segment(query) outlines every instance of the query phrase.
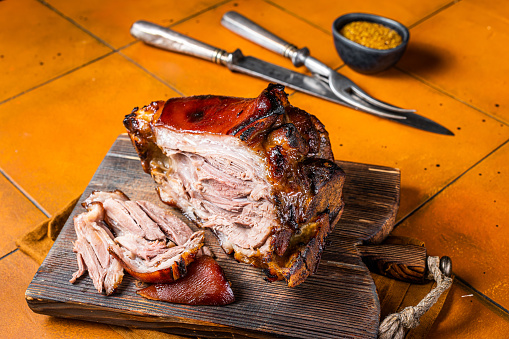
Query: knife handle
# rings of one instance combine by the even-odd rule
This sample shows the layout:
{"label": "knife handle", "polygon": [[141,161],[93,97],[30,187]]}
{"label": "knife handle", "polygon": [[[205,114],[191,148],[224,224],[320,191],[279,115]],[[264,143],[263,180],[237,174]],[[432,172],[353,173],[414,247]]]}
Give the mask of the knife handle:
{"label": "knife handle", "polygon": [[137,21],[132,26],[130,32],[132,36],[150,45],[166,50],[189,55],[204,59],[222,65],[228,66],[231,54],[223,50],[199,41],[174,31],[168,28],[146,21]]}
{"label": "knife handle", "polygon": [[385,276],[403,281],[417,283],[424,283],[427,272],[427,252],[425,247],[411,244],[404,245],[398,244],[383,244],[379,245],[361,245],[357,246],[363,260],[371,272],[377,273]]}
{"label": "knife handle", "polygon": [[259,45],[290,59],[295,66],[298,67],[303,65],[305,60],[310,54],[308,49],[304,47],[300,49],[277,36],[240,14],[234,11],[229,11],[223,15],[221,22],[223,26],[237,34]]}

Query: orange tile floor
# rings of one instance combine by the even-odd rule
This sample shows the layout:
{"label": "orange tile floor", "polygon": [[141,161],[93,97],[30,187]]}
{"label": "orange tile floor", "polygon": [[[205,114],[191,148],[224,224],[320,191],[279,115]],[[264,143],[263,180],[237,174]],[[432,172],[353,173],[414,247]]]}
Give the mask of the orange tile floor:
{"label": "orange tile floor", "polygon": [[[246,41],[221,26],[220,19],[225,12],[234,9],[297,45],[309,47],[313,55],[353,80],[372,95],[399,106],[417,109],[418,113],[442,124],[454,132],[454,137],[423,132],[290,90],[290,102],[317,116],[329,131],[336,159],[401,168],[401,203],[394,234],[414,237],[425,241],[429,255],[449,255],[452,259],[456,279],[445,305],[429,336],[435,338],[506,338],[509,331],[509,98],[509,20],[509,3],[501,0],[415,0],[315,1],[281,0],[122,1],[116,0],[49,1],[19,0],[0,2],[0,183],[0,226],[4,235],[0,240],[0,322],[1,338],[115,338],[121,335],[106,325],[54,318],[33,313],[26,305],[23,294],[39,265],[16,248],[15,241],[39,222],[53,214],[82,192],[114,140],[124,131],[121,120],[136,106],[179,95],[214,94],[254,97],[266,86],[267,82],[231,72],[225,68],[205,61],[156,49],[135,41],[129,33],[130,24],[139,19],[152,21],[229,51],[241,48],[244,53],[290,68],[291,64],[284,58]],[[406,53],[394,68],[376,75],[361,75],[344,66],[334,50],[330,28],[335,17],[350,12],[374,13],[398,20],[410,28],[411,39]]]}

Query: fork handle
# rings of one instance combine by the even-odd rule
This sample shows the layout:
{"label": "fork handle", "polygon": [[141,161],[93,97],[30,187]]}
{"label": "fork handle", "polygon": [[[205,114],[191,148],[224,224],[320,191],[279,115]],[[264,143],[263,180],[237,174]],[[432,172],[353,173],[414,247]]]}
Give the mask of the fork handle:
{"label": "fork handle", "polygon": [[259,45],[290,59],[295,66],[298,67],[303,65],[305,60],[309,55],[309,51],[306,47],[299,49],[294,45],[280,38],[242,15],[234,11],[229,11],[223,15],[221,22],[223,26],[237,34]]}

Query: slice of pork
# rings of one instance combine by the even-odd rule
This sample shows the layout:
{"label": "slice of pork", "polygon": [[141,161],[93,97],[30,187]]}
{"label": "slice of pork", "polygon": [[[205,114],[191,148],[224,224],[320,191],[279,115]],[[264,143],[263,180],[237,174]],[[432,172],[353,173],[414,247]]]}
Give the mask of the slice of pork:
{"label": "slice of pork", "polygon": [[112,294],[122,281],[124,275],[121,263],[109,253],[108,248],[112,246],[117,246],[113,239],[113,236],[103,221],[105,212],[100,203],[92,203],[88,205],[89,210],[74,217],[74,223],[77,239],[74,243],[73,251],[77,253],[78,271],[74,273],[70,282],[73,283],[88,270],[94,285],[99,292],[105,291],[107,295]]}
{"label": "slice of pork", "polygon": [[130,200],[128,196],[123,192],[119,190],[116,190],[112,191],[93,191],[90,195],[82,204],[83,207],[88,208],[88,206],[94,202],[98,202],[102,203],[107,199],[114,199],[122,201],[126,201]]}
{"label": "slice of pork", "polygon": [[169,211],[159,207],[154,204],[147,201],[140,200],[136,202],[144,212],[155,222],[165,235],[177,245],[181,245],[185,244],[194,232],[192,230],[186,223]]}
{"label": "slice of pork", "polygon": [[86,199],[84,205],[88,211],[78,215],[73,219],[78,240],[74,241],[74,250],[77,254],[78,270],[71,279],[71,284],[87,270],[97,290],[111,295],[122,280],[124,268],[136,278],[145,282],[165,283],[175,281],[186,274],[186,268],[194,259],[203,245],[204,239],[203,231],[194,232],[179,218],[147,201],[132,201],[123,193],[119,190],[111,192],[94,192]]}
{"label": "slice of pork", "polygon": [[[152,203],[142,200],[137,201],[137,203],[143,210],[159,227],[170,240],[177,245],[184,245],[193,234],[193,230],[180,218],[173,213],[169,211],[159,207]],[[198,255],[204,254],[211,257],[215,257],[209,246],[203,246],[198,253]]]}
{"label": "slice of pork", "polygon": [[194,260],[204,241],[204,231],[199,231],[192,234],[190,238],[185,244],[181,245],[162,248],[157,253],[153,252],[150,256],[135,256],[134,253],[127,248],[122,246],[115,246],[109,248],[111,254],[120,261],[125,270],[134,277],[144,282],[151,283],[166,283],[174,281],[186,275],[187,271],[187,266]]}
{"label": "slice of pork", "polygon": [[126,234],[134,234],[149,240],[162,240],[166,238],[164,234],[160,229],[158,225],[144,213],[136,202],[130,201],[123,201],[115,199],[107,199],[102,203],[106,211],[106,220],[116,235],[119,236]]}

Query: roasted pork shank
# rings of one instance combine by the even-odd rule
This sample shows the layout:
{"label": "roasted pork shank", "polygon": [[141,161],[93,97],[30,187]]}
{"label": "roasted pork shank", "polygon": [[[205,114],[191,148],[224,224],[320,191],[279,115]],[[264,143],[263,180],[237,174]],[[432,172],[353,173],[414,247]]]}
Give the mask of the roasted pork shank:
{"label": "roasted pork shank", "polygon": [[290,287],[298,285],[317,269],[327,236],[333,229],[343,210],[342,190],[345,173],[335,164],[328,135],[322,123],[314,116],[289,104],[283,85],[270,84],[257,98],[250,99],[210,95],[176,98],[165,101],[156,101],[140,109],[136,108],[123,120],[129,135],[139,155],[144,171],[151,174],[157,185],[161,201],[179,208],[202,227],[212,230],[227,253],[233,253],[237,260],[262,268],[270,281],[285,279]]}

